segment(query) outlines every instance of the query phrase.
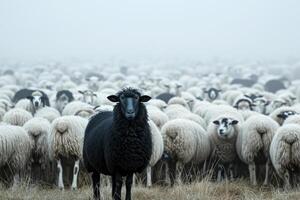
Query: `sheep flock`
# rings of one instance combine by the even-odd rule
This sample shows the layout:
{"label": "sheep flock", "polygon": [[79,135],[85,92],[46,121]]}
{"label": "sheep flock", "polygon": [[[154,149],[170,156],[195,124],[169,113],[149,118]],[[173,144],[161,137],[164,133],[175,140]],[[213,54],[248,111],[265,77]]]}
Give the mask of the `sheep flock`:
{"label": "sheep flock", "polygon": [[[86,166],[85,157],[89,157],[88,166],[100,166],[100,156],[109,160],[109,168],[120,165],[129,172],[134,165],[129,154],[139,155],[143,159],[143,169],[133,174],[133,191],[139,183],[146,188],[186,185],[204,180],[219,183],[229,184],[233,181],[242,179],[247,181],[250,187],[273,187],[284,191],[297,190],[300,185],[300,63],[285,64],[271,63],[237,63],[229,65],[221,62],[211,63],[191,63],[180,66],[164,63],[149,64],[145,63],[124,64],[115,62],[102,64],[45,62],[28,65],[23,63],[1,65],[0,70],[0,184],[7,189],[13,188],[25,181],[31,186],[41,185],[60,190],[77,190],[82,187],[93,185],[95,177],[89,173],[91,168]],[[112,137],[114,142],[119,141],[119,147],[106,147],[105,141],[101,141],[102,147],[97,146],[96,139],[85,143],[86,130],[93,130],[93,137],[97,138],[97,116],[108,116],[113,119],[118,115],[106,114],[116,112],[117,96],[125,88],[135,88],[139,95],[143,95],[144,121],[137,126],[128,125],[122,134]],[[118,137],[141,137],[132,130],[139,130],[143,127],[148,130],[141,135],[150,133],[146,143],[140,147],[128,146],[123,148],[121,141],[133,141],[133,138],[118,140]],[[107,175],[101,174],[101,185],[110,186],[113,182]],[[86,155],[85,149],[91,152],[98,147],[103,154]],[[99,194],[94,199],[101,198]],[[126,199],[132,198],[126,194]],[[141,143],[146,142],[140,138]],[[92,144],[96,146],[85,146]]]}

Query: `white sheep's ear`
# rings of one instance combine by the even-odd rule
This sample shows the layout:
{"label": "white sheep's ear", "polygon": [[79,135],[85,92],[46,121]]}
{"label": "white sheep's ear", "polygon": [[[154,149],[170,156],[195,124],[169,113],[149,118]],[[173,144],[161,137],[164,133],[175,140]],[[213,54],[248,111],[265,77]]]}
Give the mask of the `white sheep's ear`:
{"label": "white sheep's ear", "polygon": [[234,120],[230,123],[233,125],[234,125],[238,124],[238,120]]}
{"label": "white sheep's ear", "polygon": [[119,102],[119,97],[115,95],[111,95],[106,98],[112,102]]}
{"label": "white sheep's ear", "polygon": [[219,121],[217,120],[216,120],[212,122],[216,125],[220,125]]}
{"label": "white sheep's ear", "polygon": [[147,95],[143,95],[139,98],[140,102],[148,102],[151,98],[151,97]]}

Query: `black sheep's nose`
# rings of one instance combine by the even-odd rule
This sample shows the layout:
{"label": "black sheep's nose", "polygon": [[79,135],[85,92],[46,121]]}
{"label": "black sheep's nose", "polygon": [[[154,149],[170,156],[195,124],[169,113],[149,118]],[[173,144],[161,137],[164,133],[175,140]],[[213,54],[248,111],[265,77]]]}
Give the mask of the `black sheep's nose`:
{"label": "black sheep's nose", "polygon": [[224,134],[224,130],[219,130],[221,136],[222,135]]}
{"label": "black sheep's nose", "polygon": [[135,110],[131,109],[126,112],[129,114],[133,114],[135,112],[133,111]]}

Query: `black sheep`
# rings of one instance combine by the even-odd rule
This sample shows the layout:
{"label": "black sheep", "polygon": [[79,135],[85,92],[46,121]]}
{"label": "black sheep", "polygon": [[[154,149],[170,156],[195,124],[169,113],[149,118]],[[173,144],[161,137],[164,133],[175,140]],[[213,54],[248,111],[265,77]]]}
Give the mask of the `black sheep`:
{"label": "black sheep", "polygon": [[92,173],[93,189],[95,199],[99,199],[100,195],[100,174],[110,175],[112,178],[112,195],[114,199],[121,199],[122,177],[126,176],[126,200],[131,200],[131,188],[134,173],[143,171],[147,166],[151,157],[152,145],[151,134],[148,121],[147,111],[143,102],[148,102],[151,98],[145,95],[142,96],[137,90],[130,88],[125,88],[116,95],[112,95],[106,98],[113,102],[117,102],[114,108],[113,112],[104,112],[96,114],[95,116],[91,118],[86,129],[85,133],[83,149],[83,158],[86,169]]}

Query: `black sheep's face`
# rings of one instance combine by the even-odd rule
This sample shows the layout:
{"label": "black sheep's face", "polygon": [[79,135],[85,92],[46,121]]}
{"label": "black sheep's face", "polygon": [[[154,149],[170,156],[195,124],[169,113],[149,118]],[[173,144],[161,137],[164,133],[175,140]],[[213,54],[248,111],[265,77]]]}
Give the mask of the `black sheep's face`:
{"label": "black sheep's face", "polygon": [[281,112],[281,113],[277,115],[277,117],[282,119],[285,120],[290,116],[292,115],[296,115],[297,113],[294,111],[283,111],[285,112]]}
{"label": "black sheep's face", "polygon": [[114,95],[109,96],[108,99],[113,102],[117,102],[120,104],[121,110],[122,113],[125,118],[130,121],[133,120],[134,120],[138,113],[140,105],[140,103],[149,101],[151,98],[150,96],[144,95],[141,96],[137,94],[133,94],[127,95],[121,93],[118,96]]}

